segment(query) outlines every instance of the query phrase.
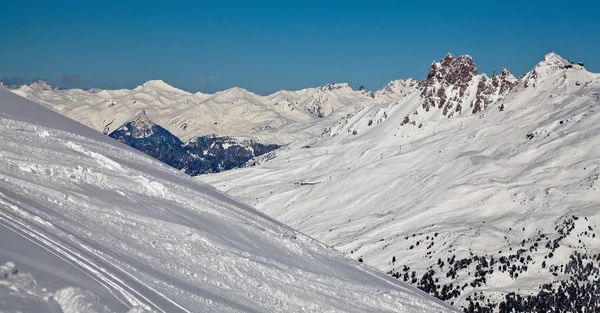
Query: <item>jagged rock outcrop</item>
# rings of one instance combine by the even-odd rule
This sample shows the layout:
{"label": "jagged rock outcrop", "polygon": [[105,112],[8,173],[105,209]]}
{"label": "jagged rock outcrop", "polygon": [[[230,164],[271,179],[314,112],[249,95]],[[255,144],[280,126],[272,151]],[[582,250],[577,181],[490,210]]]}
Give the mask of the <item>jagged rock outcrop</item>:
{"label": "jagged rock outcrop", "polygon": [[482,75],[479,81],[475,101],[471,105],[473,114],[477,113],[485,109],[490,105],[499,100],[511,90],[516,84],[516,80],[512,74],[507,69],[503,69],[499,77],[494,70],[493,78],[489,79],[484,75]]}
{"label": "jagged rock outcrop", "polygon": [[467,105],[473,114],[480,112],[493,103],[499,100],[511,90],[516,85],[516,79],[505,69],[498,75],[494,74],[490,80],[485,74],[479,75],[471,57],[467,55],[456,57],[448,53],[441,61],[432,63],[427,77],[420,82],[421,96],[424,100],[422,106],[427,112],[434,108],[443,109],[442,114],[449,117],[463,112]]}

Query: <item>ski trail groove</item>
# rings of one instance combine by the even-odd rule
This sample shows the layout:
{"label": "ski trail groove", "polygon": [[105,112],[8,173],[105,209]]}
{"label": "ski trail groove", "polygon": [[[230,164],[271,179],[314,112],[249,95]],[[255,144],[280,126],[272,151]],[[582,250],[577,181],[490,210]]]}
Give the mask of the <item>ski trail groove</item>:
{"label": "ski trail groove", "polygon": [[[17,218],[7,213],[0,210],[0,224],[11,230],[17,234],[55,255],[66,262],[79,269],[103,286],[116,297],[119,301],[128,306],[139,306],[147,310],[153,310],[161,312],[173,312],[173,309],[165,310],[122,280],[115,275],[110,273],[104,268],[97,265],[89,259],[77,252],[67,248],[38,231],[36,231],[34,225],[28,225]],[[151,291],[170,303],[178,311],[191,312],[156,290],[143,283],[134,277],[129,273],[119,270],[139,284]],[[97,254],[93,254],[112,267],[116,268],[116,266]],[[93,253],[91,249],[82,245],[86,251]],[[118,297],[115,292],[121,295],[123,297]]]}

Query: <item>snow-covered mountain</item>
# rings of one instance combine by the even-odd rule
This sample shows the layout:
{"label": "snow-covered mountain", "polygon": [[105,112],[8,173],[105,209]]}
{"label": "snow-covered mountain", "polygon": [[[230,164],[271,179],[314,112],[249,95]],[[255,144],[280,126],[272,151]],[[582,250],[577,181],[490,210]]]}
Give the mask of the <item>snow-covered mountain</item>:
{"label": "snow-covered mountain", "polygon": [[43,81],[10,89],[15,93],[41,104],[121,141],[191,175],[223,171],[240,166],[252,158],[266,153],[284,144],[318,135],[338,119],[374,102],[388,102],[394,99],[400,99],[416,87],[414,80],[395,81],[376,93],[361,90],[355,91],[346,83],[332,83],[324,86],[296,91],[280,91],[267,96],[261,96],[240,88],[233,88],[210,95],[199,93],[193,94],[173,87],[160,80],[147,82],[131,90],[74,89],[70,90],[53,89]]}
{"label": "snow-covered mountain", "polygon": [[418,85],[417,81],[411,78],[412,79],[403,80],[401,79],[392,81],[378,91],[374,92],[373,97],[375,99],[393,100],[397,100],[401,99],[408,94],[412,92],[416,89]]}
{"label": "snow-covered mountain", "polygon": [[5,90],[0,89],[0,264],[0,311],[5,312],[245,312],[451,312],[451,307],[365,265],[344,257],[341,253],[287,227],[203,184],[196,183],[187,176],[104,135]]}
{"label": "snow-covered mountain", "polygon": [[278,148],[278,145],[260,143],[252,140],[240,140],[229,137],[201,136],[192,141],[185,143],[167,130],[156,124],[146,115],[145,111],[141,111],[138,115],[108,135],[165,163],[192,176],[208,173],[212,173],[227,170],[241,166],[254,157],[262,155]]}
{"label": "snow-covered mountain", "polygon": [[400,100],[386,103],[374,103],[340,119],[318,137],[297,141],[252,162],[253,166],[198,178],[279,220],[316,238],[357,259],[410,283],[469,312],[506,312],[587,311],[600,305],[599,269],[600,253],[600,194],[597,190],[600,153],[600,75],[589,72],[580,64],[570,62],[551,52],[529,72],[517,80],[506,69],[491,78],[477,72],[470,56],[447,56],[432,65],[426,78]]}
{"label": "snow-covered mountain", "polygon": [[[173,87],[160,80],[147,82],[131,90],[87,90],[75,89],[65,90],[53,89],[43,81],[11,90],[15,93],[52,109],[103,133],[108,134],[131,120],[143,110],[149,118],[185,142],[207,135],[250,138],[261,137],[264,142],[283,144],[298,136],[295,124],[318,123],[319,118],[326,117],[339,110],[351,112],[373,100],[371,96],[363,92],[352,90],[348,84],[329,84],[325,86],[294,91],[282,91],[266,96],[261,96],[244,89],[236,87],[213,94],[191,93]],[[293,126],[289,130],[284,126]]]}

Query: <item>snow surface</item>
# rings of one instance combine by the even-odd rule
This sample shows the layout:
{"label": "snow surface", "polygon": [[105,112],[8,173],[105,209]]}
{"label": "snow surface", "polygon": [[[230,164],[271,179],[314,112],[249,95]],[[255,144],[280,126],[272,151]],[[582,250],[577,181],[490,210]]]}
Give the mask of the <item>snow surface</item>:
{"label": "snow surface", "polygon": [[[449,119],[437,107],[425,113],[420,90],[415,90],[398,101],[372,104],[342,119],[319,136],[295,142],[246,168],[197,177],[238,199],[295,228],[383,271],[400,271],[404,265],[423,274],[440,259],[445,261],[453,255],[462,258],[477,255],[500,257],[520,249],[522,240],[529,242],[540,233],[556,239],[556,229],[568,217],[575,215],[586,218],[579,227],[595,229],[600,222],[599,199],[597,185],[600,157],[600,76],[577,65],[567,68],[570,63],[552,52],[520,81],[515,88],[497,103],[477,115],[461,114]],[[455,304],[461,305],[466,297],[477,291],[503,298],[502,292],[528,293],[537,291],[540,285],[557,279],[539,265],[544,261],[561,266],[572,251],[591,254],[600,253],[600,239],[577,234],[567,238],[556,254],[548,259],[543,244],[531,254],[534,265],[516,280],[498,270],[482,288],[467,287]],[[474,267],[460,272],[456,281],[439,274],[440,284],[452,282],[460,285],[473,279]],[[407,117],[416,124],[404,123]]]}
{"label": "snow surface", "polygon": [[[413,288],[353,260],[344,257],[341,253],[287,227],[203,184],[198,184],[190,178],[104,135],[0,88],[0,265],[0,311],[5,312],[269,312],[448,312],[455,309]],[[163,92],[179,92],[157,83]]]}

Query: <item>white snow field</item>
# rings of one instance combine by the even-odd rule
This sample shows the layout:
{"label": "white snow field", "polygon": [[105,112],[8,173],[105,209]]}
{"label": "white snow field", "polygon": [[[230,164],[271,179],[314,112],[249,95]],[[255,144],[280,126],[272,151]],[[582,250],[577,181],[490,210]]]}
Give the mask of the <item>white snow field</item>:
{"label": "white snow field", "polygon": [[[449,103],[456,101],[459,88],[450,87],[429,97],[419,88],[398,101],[368,105],[317,136],[288,145],[266,159],[255,160],[253,166],[197,177],[245,203],[254,206],[268,215],[382,271],[396,273],[413,284],[430,284],[421,276],[432,270],[436,285],[452,284],[458,293],[447,300],[458,306],[465,305],[478,294],[499,302],[508,291],[524,295],[537,293],[542,284],[567,280],[572,272],[566,264],[573,252],[584,254],[597,265],[600,254],[600,193],[597,188],[600,164],[600,75],[588,72],[583,66],[569,62],[551,52],[533,70],[517,81],[510,75],[505,75],[514,88],[501,97],[491,91],[493,101],[477,114],[471,114],[478,82],[487,80],[480,75],[468,76],[461,110],[450,107],[453,117],[449,118],[436,106],[425,111],[426,101],[446,97]],[[599,280],[597,270],[590,273],[589,279]],[[444,77],[429,86],[443,86]]]}
{"label": "white snow field", "polygon": [[452,307],[420,291],[354,260],[344,257],[341,253],[289,228],[248,206],[238,203],[222,193],[156,161],[100,133],[8,91],[0,89],[0,312],[238,312],[452,312]]}

